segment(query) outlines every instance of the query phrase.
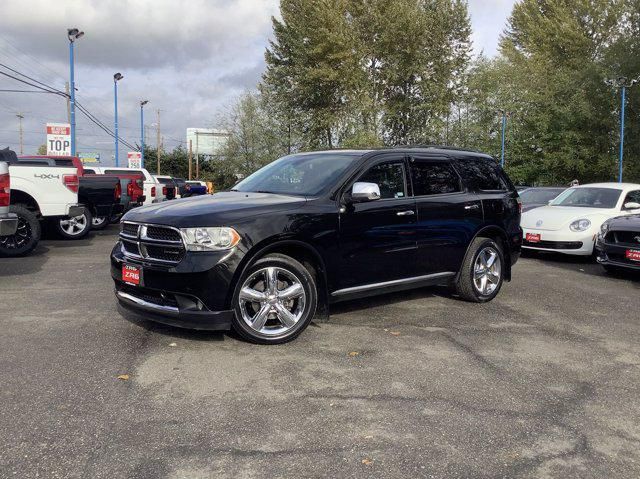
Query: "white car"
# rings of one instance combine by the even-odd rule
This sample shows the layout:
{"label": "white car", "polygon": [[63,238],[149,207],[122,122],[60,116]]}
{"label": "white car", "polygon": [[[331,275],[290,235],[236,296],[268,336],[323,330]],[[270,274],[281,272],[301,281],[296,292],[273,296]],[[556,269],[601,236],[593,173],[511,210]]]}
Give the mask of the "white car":
{"label": "white car", "polygon": [[522,214],[521,225],[523,232],[523,248],[531,250],[550,251],[573,255],[593,255],[595,241],[602,225],[606,220],[614,217],[640,213],[640,184],[620,183],[597,183],[579,186],[567,189],[546,206],[534,209]]}
{"label": "white car", "polygon": [[163,193],[163,185],[144,168],[140,169],[121,167],[99,167],[89,166],[84,168],[85,173],[96,174],[142,174],[144,178],[144,190],[145,200],[143,204],[144,206],[165,201],[165,196]]}

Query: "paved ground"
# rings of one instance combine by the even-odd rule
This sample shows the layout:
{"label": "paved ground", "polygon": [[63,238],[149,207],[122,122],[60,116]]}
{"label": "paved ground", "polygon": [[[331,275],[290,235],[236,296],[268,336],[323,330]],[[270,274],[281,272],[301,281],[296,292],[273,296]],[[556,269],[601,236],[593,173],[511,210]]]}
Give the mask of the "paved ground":
{"label": "paved ground", "polygon": [[[455,300],[436,288],[347,303],[335,308],[330,322],[310,327],[296,342],[276,347],[253,346],[228,335],[191,332],[126,320],[117,314],[107,264],[116,233],[114,228],[80,242],[44,241],[32,257],[0,260],[0,477],[181,478],[220,477],[570,477],[640,477],[640,278],[604,276],[597,265],[554,258],[524,258],[515,268],[514,279],[490,305],[472,305]],[[116,379],[126,373],[130,380]]]}

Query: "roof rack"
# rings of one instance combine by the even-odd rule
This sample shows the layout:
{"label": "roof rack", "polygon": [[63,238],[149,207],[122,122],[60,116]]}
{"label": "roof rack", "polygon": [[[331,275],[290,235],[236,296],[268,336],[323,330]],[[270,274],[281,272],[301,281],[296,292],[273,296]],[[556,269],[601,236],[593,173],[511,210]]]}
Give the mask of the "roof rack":
{"label": "roof rack", "polygon": [[466,148],[462,148],[453,146],[442,145],[428,144],[418,144],[416,145],[411,145],[401,146],[399,145],[395,148],[405,148],[414,149],[412,148],[436,149],[468,152],[486,154],[480,151]]}

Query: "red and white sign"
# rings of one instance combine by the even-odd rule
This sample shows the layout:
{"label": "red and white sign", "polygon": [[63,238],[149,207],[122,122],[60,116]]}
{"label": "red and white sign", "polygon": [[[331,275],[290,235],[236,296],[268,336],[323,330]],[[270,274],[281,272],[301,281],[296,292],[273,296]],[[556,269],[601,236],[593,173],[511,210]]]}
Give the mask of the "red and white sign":
{"label": "red and white sign", "polygon": [[640,261],[640,250],[626,250],[625,257],[630,260],[635,261]]}
{"label": "red and white sign", "polygon": [[122,280],[129,284],[136,285],[140,285],[140,268],[133,266],[124,264],[122,267]]}
{"label": "red and white sign", "polygon": [[142,167],[141,162],[141,153],[139,152],[128,152],[127,155],[128,163],[128,167],[130,168],[139,169]]}
{"label": "red and white sign", "polygon": [[47,140],[46,144],[47,148],[47,155],[54,156],[71,156],[71,134],[70,124],[66,123],[46,123],[47,135]]}
{"label": "red and white sign", "polygon": [[541,240],[541,234],[527,233],[525,239],[527,242],[532,243],[539,243]]}

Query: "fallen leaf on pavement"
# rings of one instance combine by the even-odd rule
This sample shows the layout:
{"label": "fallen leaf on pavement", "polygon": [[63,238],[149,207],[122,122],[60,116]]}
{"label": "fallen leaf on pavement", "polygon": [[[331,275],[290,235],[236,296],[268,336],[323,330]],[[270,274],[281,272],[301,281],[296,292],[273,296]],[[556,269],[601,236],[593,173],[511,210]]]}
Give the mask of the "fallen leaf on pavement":
{"label": "fallen leaf on pavement", "polygon": [[177,345],[177,343],[173,342],[174,343],[170,343],[169,346],[172,347],[176,347]]}
{"label": "fallen leaf on pavement", "polygon": [[350,357],[354,357],[359,355],[359,352],[355,351],[351,351],[353,352],[349,352],[348,355]]}
{"label": "fallen leaf on pavement", "polygon": [[124,381],[129,380],[130,376],[127,374],[124,374],[117,376],[117,379],[124,380]]}
{"label": "fallen leaf on pavement", "polygon": [[391,331],[390,334],[395,336],[399,336],[401,333],[398,331]]}
{"label": "fallen leaf on pavement", "polygon": [[362,459],[362,464],[367,465],[371,465],[373,462],[373,460],[366,458]]}

